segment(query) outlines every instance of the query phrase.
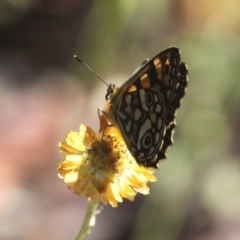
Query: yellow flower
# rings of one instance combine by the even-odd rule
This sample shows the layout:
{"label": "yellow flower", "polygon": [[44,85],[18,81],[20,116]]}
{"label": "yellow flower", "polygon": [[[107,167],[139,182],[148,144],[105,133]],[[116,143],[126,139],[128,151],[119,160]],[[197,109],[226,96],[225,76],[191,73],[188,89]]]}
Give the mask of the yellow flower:
{"label": "yellow flower", "polygon": [[123,197],[133,201],[138,192],[144,194],[149,194],[149,189],[147,185],[148,181],[152,182],[157,180],[153,173],[154,169],[138,165],[137,163],[128,150],[118,131],[113,127],[107,126],[107,122],[103,114],[100,119],[101,123],[101,126],[99,134],[95,133],[90,127],[83,125],[80,126],[79,132],[69,132],[63,142],[59,143],[61,153],[65,155],[65,160],[58,164],[58,171],[59,175],[68,185],[69,189],[80,196],[88,196],[93,203],[103,202],[105,204],[110,203],[113,207],[117,207],[118,203],[123,201]]}

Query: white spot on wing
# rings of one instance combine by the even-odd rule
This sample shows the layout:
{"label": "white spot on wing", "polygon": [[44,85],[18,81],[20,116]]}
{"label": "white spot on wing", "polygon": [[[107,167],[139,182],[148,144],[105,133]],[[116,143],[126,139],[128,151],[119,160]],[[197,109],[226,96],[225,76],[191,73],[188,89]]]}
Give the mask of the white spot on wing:
{"label": "white spot on wing", "polygon": [[126,96],[125,100],[130,106],[131,102],[131,98],[132,98],[131,94],[129,94],[127,95]]}
{"label": "white spot on wing", "polygon": [[155,109],[157,113],[161,112],[161,108],[160,104],[157,104],[157,105]]}
{"label": "white spot on wing", "polygon": [[131,103],[132,97],[129,93],[128,95],[126,95],[125,101],[127,104],[127,108],[126,106],[125,110],[129,115],[131,112]]}
{"label": "white spot on wing", "polygon": [[145,97],[145,90],[143,89],[142,88],[139,92],[141,101],[141,105],[144,110],[148,111],[148,107],[146,106]]}
{"label": "white spot on wing", "polygon": [[127,133],[129,133],[131,128],[132,121],[130,119],[127,124],[125,129]]}
{"label": "white spot on wing", "polygon": [[129,104],[125,109],[125,110],[129,115],[131,112],[131,106]]}
{"label": "white spot on wing", "polygon": [[158,131],[155,135],[155,145],[159,142],[160,134]]}
{"label": "white spot on wing", "polygon": [[154,113],[150,113],[151,122],[156,123],[156,114]]}
{"label": "white spot on wing", "polygon": [[121,111],[117,111],[117,113],[118,117],[124,120],[128,117],[123,113]]}
{"label": "white spot on wing", "polygon": [[141,112],[137,107],[135,110],[134,116],[134,120],[139,120],[141,116]]}
{"label": "white spot on wing", "polygon": [[158,120],[158,129],[160,130],[162,126],[162,121],[160,117]]}

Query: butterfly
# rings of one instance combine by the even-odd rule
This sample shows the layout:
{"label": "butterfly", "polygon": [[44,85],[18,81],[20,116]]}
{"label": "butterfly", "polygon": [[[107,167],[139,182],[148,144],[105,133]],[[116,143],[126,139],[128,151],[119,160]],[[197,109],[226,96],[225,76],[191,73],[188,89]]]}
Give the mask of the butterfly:
{"label": "butterfly", "polygon": [[180,106],[181,99],[184,97],[188,80],[188,72],[187,65],[181,61],[180,50],[174,46],[161,52],[151,59],[143,62],[123,85],[118,88],[113,83],[108,86],[106,97],[106,106],[103,112],[110,124],[119,130],[128,149],[139,165],[157,168],[159,161],[166,158],[166,150],[173,142],[173,131],[176,125],[175,121],[177,110]]}

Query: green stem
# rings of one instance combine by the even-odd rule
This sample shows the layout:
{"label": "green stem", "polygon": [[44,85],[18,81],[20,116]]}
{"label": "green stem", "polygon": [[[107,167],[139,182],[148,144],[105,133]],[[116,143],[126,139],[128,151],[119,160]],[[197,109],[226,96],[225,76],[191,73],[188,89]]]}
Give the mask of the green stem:
{"label": "green stem", "polygon": [[74,240],[83,240],[87,237],[86,236],[90,234],[91,230],[91,228],[94,224],[91,225],[91,221],[93,217],[94,218],[97,213],[96,209],[97,209],[98,204],[95,204],[90,201],[89,202],[87,212],[86,212],[83,223],[81,227],[75,237]]}

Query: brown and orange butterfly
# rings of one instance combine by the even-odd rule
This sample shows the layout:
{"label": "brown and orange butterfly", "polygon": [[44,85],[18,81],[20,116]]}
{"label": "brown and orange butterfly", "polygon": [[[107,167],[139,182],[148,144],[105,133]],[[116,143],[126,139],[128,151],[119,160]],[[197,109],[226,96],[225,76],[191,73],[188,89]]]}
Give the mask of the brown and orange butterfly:
{"label": "brown and orange butterfly", "polygon": [[149,167],[156,167],[159,161],[166,158],[166,150],[173,142],[172,138],[176,124],[176,116],[177,110],[180,106],[180,103],[185,94],[188,78],[188,74],[187,65],[181,61],[180,50],[174,46],[161,52],[150,60],[146,60],[135,71],[132,75],[121,87],[117,88],[114,84],[109,84],[106,97],[107,104],[103,112],[109,123],[119,129],[128,149],[139,164]]}

